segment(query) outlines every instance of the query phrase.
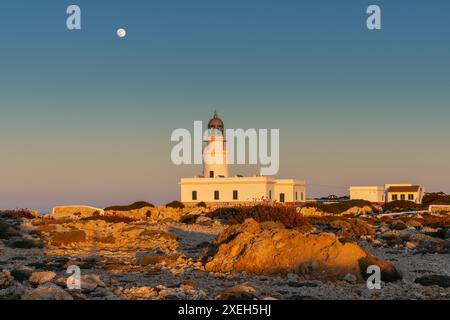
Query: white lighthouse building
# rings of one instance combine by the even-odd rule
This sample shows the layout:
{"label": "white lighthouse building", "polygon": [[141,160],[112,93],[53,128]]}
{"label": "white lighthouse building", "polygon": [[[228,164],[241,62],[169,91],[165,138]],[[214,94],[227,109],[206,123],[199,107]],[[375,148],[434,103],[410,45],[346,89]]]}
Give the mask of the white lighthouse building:
{"label": "white lighthouse building", "polygon": [[293,179],[277,179],[267,176],[260,176],[244,177],[239,175],[233,176],[229,175],[227,160],[228,156],[226,144],[224,123],[215,112],[213,117],[208,124],[207,134],[204,140],[204,151],[203,176],[188,178],[182,178],[180,182],[181,190],[181,201],[186,204],[195,204],[203,201],[209,205],[215,205],[252,204],[256,202],[275,202],[291,204],[304,203],[306,200],[306,190],[305,181]]}

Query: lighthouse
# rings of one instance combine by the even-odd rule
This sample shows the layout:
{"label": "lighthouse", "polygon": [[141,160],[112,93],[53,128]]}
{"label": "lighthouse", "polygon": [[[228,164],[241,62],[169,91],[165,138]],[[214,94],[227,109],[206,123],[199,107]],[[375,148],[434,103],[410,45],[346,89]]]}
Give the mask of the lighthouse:
{"label": "lighthouse", "polygon": [[225,131],[223,121],[218,117],[217,112],[215,112],[213,118],[209,121],[207,130],[204,138],[203,161],[203,176],[209,178],[223,178],[228,177],[228,167],[227,158],[228,156],[226,146]]}

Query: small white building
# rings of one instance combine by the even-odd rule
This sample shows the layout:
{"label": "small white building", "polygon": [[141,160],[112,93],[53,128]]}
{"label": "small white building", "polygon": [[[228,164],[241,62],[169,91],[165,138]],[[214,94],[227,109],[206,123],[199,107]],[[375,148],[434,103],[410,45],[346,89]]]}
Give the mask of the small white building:
{"label": "small white building", "polygon": [[421,186],[410,184],[387,184],[384,186],[352,186],[349,188],[350,196],[350,200],[366,200],[375,203],[384,204],[382,203],[400,200],[412,201],[419,204],[422,203],[422,200],[425,193],[425,189]]}
{"label": "small white building", "polygon": [[349,190],[350,196],[350,200],[364,200],[369,201],[373,203],[377,203],[381,204],[385,203],[385,189],[381,186],[352,186]]}
{"label": "small white building", "polygon": [[181,202],[188,204],[192,204],[203,202],[210,204],[221,204],[225,205],[242,204],[267,201],[268,202],[276,202],[292,204],[299,203],[304,203],[306,200],[306,190],[305,181],[292,179],[276,179],[266,176],[258,176],[248,177],[236,176],[230,177],[228,173],[227,155],[226,142],[224,138],[224,126],[222,120],[215,114],[208,124],[208,136],[205,142],[205,158],[212,157],[219,161],[206,161],[203,165],[203,176],[191,178],[182,178],[180,182],[181,190]]}

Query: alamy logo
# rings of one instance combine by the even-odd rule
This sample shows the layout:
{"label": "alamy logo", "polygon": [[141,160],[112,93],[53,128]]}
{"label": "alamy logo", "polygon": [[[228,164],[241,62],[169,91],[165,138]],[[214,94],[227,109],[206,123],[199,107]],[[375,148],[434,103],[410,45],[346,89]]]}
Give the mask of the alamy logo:
{"label": "alamy logo", "polygon": [[73,266],[69,266],[66,272],[67,274],[71,274],[72,275],[67,278],[66,284],[68,289],[71,290],[80,290],[81,288],[81,271],[79,267],[75,265],[71,265]]}
{"label": "alamy logo", "polygon": [[369,290],[380,289],[381,289],[381,270],[379,266],[375,265],[370,265],[367,269],[367,274],[370,275],[367,279],[366,283]]}
{"label": "alamy logo", "polygon": [[66,13],[69,15],[66,21],[66,25],[69,31],[70,30],[80,30],[81,28],[81,10],[79,6],[77,5],[71,5],[67,7]]}
{"label": "alamy logo", "polygon": [[370,15],[367,19],[366,23],[369,30],[381,30],[381,8],[377,5],[370,5],[367,9],[367,14],[371,14]]}
{"label": "alamy logo", "polygon": [[[279,129],[259,129],[225,129],[222,131],[214,129],[203,132],[202,121],[194,121],[194,132],[192,137],[190,130],[180,128],[173,131],[171,137],[171,142],[179,142],[172,148],[171,155],[171,160],[176,165],[189,164],[250,164],[261,164],[260,175],[274,175],[278,173],[279,167]],[[202,149],[203,142],[207,142],[206,147]]]}

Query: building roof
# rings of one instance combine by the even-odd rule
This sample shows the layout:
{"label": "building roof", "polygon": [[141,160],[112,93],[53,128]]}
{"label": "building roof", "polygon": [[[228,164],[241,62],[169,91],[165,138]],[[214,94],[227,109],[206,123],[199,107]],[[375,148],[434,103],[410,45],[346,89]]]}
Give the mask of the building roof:
{"label": "building roof", "polygon": [[390,192],[418,192],[420,188],[420,186],[416,185],[412,185],[410,186],[393,186],[389,187],[387,191]]}

